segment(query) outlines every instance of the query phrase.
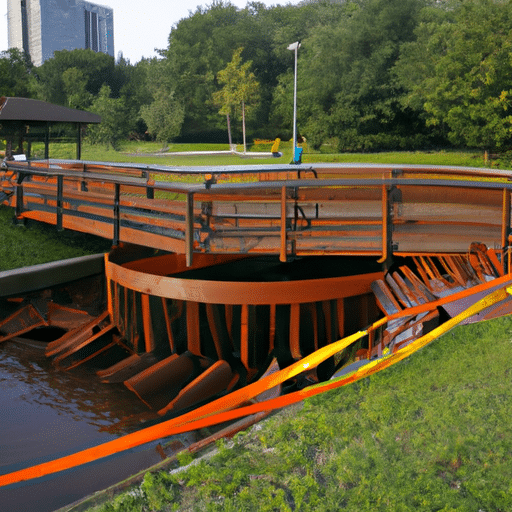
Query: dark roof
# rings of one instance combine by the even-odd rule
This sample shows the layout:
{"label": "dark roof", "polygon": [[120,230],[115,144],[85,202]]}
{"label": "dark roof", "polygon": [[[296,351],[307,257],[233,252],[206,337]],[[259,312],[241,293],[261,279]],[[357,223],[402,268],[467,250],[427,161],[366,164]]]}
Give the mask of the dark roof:
{"label": "dark roof", "polygon": [[101,123],[101,116],[88,112],[56,105],[38,100],[14,97],[0,97],[0,122],[5,121],[21,121],[25,122],[38,121],[76,123]]}

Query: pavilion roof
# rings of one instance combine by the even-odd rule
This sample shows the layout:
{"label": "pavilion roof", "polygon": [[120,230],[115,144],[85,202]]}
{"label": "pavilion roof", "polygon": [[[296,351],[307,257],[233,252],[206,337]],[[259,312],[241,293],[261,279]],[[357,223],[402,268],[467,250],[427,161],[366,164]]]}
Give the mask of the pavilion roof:
{"label": "pavilion roof", "polygon": [[101,123],[101,118],[99,115],[89,112],[65,107],[38,100],[18,97],[0,97],[0,123],[6,121],[39,122],[50,122],[81,123],[85,124],[92,123]]}

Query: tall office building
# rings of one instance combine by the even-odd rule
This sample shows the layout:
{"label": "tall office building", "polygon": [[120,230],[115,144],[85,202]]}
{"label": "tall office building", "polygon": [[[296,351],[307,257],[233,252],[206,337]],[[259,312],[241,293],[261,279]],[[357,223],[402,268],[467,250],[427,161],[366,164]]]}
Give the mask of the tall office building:
{"label": "tall office building", "polygon": [[8,42],[9,48],[18,48],[29,54],[34,65],[39,66],[46,60],[53,57],[54,51],[87,48],[114,56],[113,15],[113,9],[81,0],[8,0]]}

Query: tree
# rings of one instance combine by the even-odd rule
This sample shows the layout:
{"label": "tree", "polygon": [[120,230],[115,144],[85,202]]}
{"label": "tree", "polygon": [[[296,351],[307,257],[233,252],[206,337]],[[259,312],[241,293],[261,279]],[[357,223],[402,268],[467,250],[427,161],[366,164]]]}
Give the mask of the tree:
{"label": "tree", "polygon": [[114,58],[101,52],[95,52],[89,49],[76,49],[71,51],[65,50],[55,52],[53,58],[47,60],[35,70],[38,77],[40,99],[53,103],[65,106],[69,104],[67,93],[63,80],[64,73],[70,68],[74,68],[82,73],[81,77],[85,82],[85,90],[94,96],[98,95],[103,85],[108,85],[114,98],[118,98],[121,88],[124,84],[123,77],[117,72]]}
{"label": "tree", "polygon": [[425,5],[425,0],[362,0],[358,2],[347,2],[339,8],[344,10],[336,23],[317,27],[311,31],[311,35],[302,41],[299,67],[298,118],[302,119],[303,133],[317,146],[327,139],[335,140],[339,150],[358,150],[402,147],[409,142],[411,127],[415,121],[408,110],[403,108],[400,99],[404,91],[391,72],[402,44],[413,39],[421,8]]}
{"label": "tree", "polygon": [[339,6],[334,7],[328,2],[317,2],[268,8],[261,2],[249,2],[243,10],[228,2],[214,1],[208,8],[199,7],[196,11],[172,28],[169,38],[169,45],[164,55],[168,63],[167,72],[170,78],[170,88],[185,106],[185,117],[181,135],[191,140],[206,137],[212,139],[225,129],[223,118],[218,115],[218,109],[211,100],[213,93],[218,90],[217,75],[232,59],[234,49],[244,47],[243,59],[252,61],[252,70],[260,86],[260,101],[252,113],[258,132],[268,133],[269,122],[273,123],[270,130],[275,133],[282,129],[277,118],[270,120],[273,94],[279,76],[289,68],[289,56],[286,47],[292,41],[304,38],[317,23],[329,23],[336,18],[334,12]]}
{"label": "tree", "polygon": [[[397,65],[397,74],[408,89],[408,100],[422,105],[425,112],[427,124],[437,129],[446,130],[450,143],[486,149],[501,149],[512,145],[512,89],[509,84],[512,73],[512,5],[510,1],[498,2],[490,0],[472,0],[463,2],[453,2],[441,22],[432,23],[432,17],[424,20],[417,30],[418,40],[403,49],[401,58]],[[414,74],[410,71],[419,62],[425,63]]]}
{"label": "tree", "polygon": [[235,116],[241,111],[243,130],[243,138],[244,152],[246,152],[246,112],[256,105],[259,99],[259,84],[256,80],[254,73],[249,71],[252,63],[250,60],[242,64],[242,57],[243,47],[239,47],[233,54],[232,59],[224,69],[218,72],[217,79],[220,84],[224,84],[223,88],[213,94],[213,102],[221,107],[219,113],[227,116],[229,142],[232,142],[231,136],[230,119],[231,115]]}
{"label": "tree", "polygon": [[159,88],[155,93],[153,102],[149,105],[144,105],[141,109],[141,116],[144,120],[151,135],[155,136],[157,140],[163,143],[169,142],[174,138],[179,135],[184,116],[184,107],[175,97],[174,91],[169,92],[163,88]]}
{"label": "tree", "polygon": [[4,96],[23,97],[30,98],[35,96],[35,78],[33,72],[33,66],[28,55],[16,48],[12,48],[0,53],[0,96]]}
{"label": "tree", "polygon": [[92,103],[90,107],[91,111],[101,116],[101,122],[96,125],[91,125],[88,129],[87,137],[90,142],[94,144],[105,144],[108,148],[110,145],[115,149],[117,149],[119,141],[127,137],[130,127],[127,111],[123,100],[119,98],[112,98],[109,85],[103,85],[97,97]]}
{"label": "tree", "polygon": [[67,98],[67,106],[71,108],[84,110],[88,108],[93,100],[93,95],[86,90],[87,84],[87,78],[84,72],[76,67],[66,69],[62,75],[63,88]]}

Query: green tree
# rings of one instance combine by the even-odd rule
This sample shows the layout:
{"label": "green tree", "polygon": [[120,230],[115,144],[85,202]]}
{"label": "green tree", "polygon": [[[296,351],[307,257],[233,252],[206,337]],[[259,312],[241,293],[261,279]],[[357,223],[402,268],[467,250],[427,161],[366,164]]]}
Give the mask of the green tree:
{"label": "green tree", "polygon": [[152,135],[159,141],[165,144],[179,135],[184,116],[184,107],[176,98],[174,92],[169,92],[163,88],[159,88],[155,93],[153,102],[149,105],[142,106],[141,111],[141,116],[144,120],[148,128],[148,132]]}
{"label": "green tree", "polygon": [[232,60],[233,49],[244,47],[243,60],[252,61],[252,70],[260,87],[260,102],[252,113],[255,130],[268,135],[269,130],[276,135],[282,128],[279,117],[271,115],[273,105],[272,98],[279,76],[290,67],[289,52],[285,49],[291,42],[304,38],[317,23],[330,23],[332,18],[327,12],[332,13],[341,6],[332,7],[330,3],[310,3],[298,6],[291,5],[268,8],[260,2],[249,2],[243,10],[229,3],[215,2],[207,8],[199,7],[195,12],[171,29],[168,49],[163,53],[168,64],[167,71],[170,81],[170,87],[186,108],[182,135],[191,139],[201,136],[208,136],[205,131],[225,132],[224,120],[218,115],[218,108],[211,100],[213,93],[218,90],[217,75]]}
{"label": "green tree", "polygon": [[[417,30],[418,40],[403,49],[402,56],[397,65],[397,75],[408,88],[410,101],[421,104],[426,114],[426,123],[435,128],[445,130],[451,143],[487,149],[502,149],[512,144],[512,89],[509,84],[512,73],[512,5],[511,1],[470,0],[463,2],[453,2],[441,23],[432,23],[431,18],[424,20]],[[417,62],[424,62],[414,74],[410,72]]]}
{"label": "green tree", "polygon": [[402,147],[407,144],[415,122],[413,112],[404,108],[400,101],[404,91],[391,72],[402,44],[413,39],[421,8],[425,5],[425,0],[362,0],[358,2],[347,2],[342,7],[344,11],[335,24],[317,26],[303,42],[299,57],[298,119],[302,121],[303,133],[317,146],[327,139],[336,140],[339,150],[357,150]]}
{"label": "green tree", "polygon": [[218,72],[217,77],[218,83],[223,84],[223,88],[213,94],[213,102],[220,107],[219,113],[227,116],[229,143],[232,143],[230,120],[231,116],[236,117],[238,113],[241,113],[243,128],[243,135],[244,153],[246,150],[246,114],[259,102],[259,84],[256,80],[254,73],[249,70],[252,65],[251,60],[243,63],[241,55],[243,51],[243,47],[239,47],[233,54],[232,59],[224,69]]}
{"label": "green tree", "polygon": [[119,141],[127,137],[130,127],[128,115],[123,99],[111,97],[111,91],[109,85],[103,85],[97,97],[92,103],[90,107],[91,112],[95,113],[101,116],[101,122],[88,128],[87,139],[94,144],[104,144],[108,147],[111,146],[115,149],[117,149]]}
{"label": "green tree", "polygon": [[29,98],[35,96],[35,78],[33,72],[33,66],[28,56],[16,48],[12,48],[0,53],[0,96],[24,97]]}
{"label": "green tree", "polygon": [[130,121],[130,136],[140,138],[144,137],[147,131],[147,126],[140,113],[141,106],[150,104],[153,100],[152,87],[149,81],[149,76],[150,70],[158,59],[143,59],[133,66],[121,59],[115,68],[120,68],[125,77],[124,84],[121,89],[120,96],[123,100],[126,107]]}
{"label": "green tree", "polygon": [[65,50],[55,52],[54,57],[45,61],[42,65],[36,68],[38,79],[40,99],[60,105],[68,105],[67,91],[63,79],[64,73],[71,68],[81,71],[83,79],[86,81],[85,90],[95,96],[99,94],[100,90],[104,84],[109,85],[113,98],[118,98],[124,81],[116,69],[114,58],[101,52],[97,52],[87,49],[76,49],[71,51]]}
{"label": "green tree", "polygon": [[72,67],[65,70],[62,75],[63,88],[67,98],[67,107],[86,110],[89,107],[93,99],[93,95],[87,91],[87,78],[85,74],[82,70],[75,67]]}

